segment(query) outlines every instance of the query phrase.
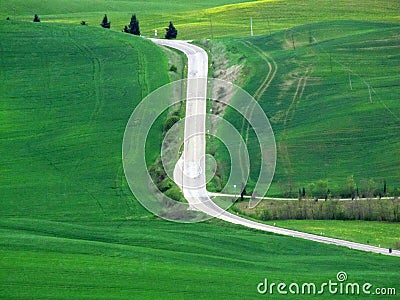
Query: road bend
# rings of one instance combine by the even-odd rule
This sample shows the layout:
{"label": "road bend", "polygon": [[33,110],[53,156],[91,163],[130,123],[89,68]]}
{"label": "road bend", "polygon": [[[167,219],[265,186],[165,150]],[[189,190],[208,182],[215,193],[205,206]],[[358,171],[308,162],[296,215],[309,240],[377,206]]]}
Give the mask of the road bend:
{"label": "road bend", "polygon": [[358,243],[281,228],[249,220],[225,211],[213,202],[206,188],[205,166],[206,136],[206,102],[208,67],[208,57],[206,52],[201,48],[186,41],[174,40],[150,39],[156,44],[173,48],[182,52],[187,56],[188,62],[188,67],[185,121],[184,130],[184,146],[183,153],[176,165],[174,171],[174,181],[181,187],[183,194],[189,205],[189,209],[201,211],[213,217],[232,223],[255,229],[292,237],[304,239],[317,242],[345,247],[352,249],[400,257],[400,251],[394,250],[390,254],[388,249],[364,244]]}

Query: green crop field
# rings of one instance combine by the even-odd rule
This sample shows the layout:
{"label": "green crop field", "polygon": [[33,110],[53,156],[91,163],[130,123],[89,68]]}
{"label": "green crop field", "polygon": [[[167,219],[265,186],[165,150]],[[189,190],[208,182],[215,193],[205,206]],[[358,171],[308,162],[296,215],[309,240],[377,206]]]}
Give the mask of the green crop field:
{"label": "green crop field", "polygon": [[400,238],[398,234],[400,228],[400,224],[387,223],[383,222],[346,221],[324,220],[306,220],[308,221],[300,220],[287,220],[283,221],[267,222],[269,224],[274,224],[277,226],[300,231],[337,238],[345,239],[351,241],[389,248],[396,244],[400,247]]}
{"label": "green crop field", "polygon": [[[399,24],[375,23],[352,21],[336,21],[306,25],[271,35],[245,39],[224,40],[232,63],[242,64],[246,79],[245,88],[256,97],[269,118],[275,134],[277,145],[277,167],[270,195],[283,195],[297,197],[299,188],[305,187],[307,194],[311,195],[310,184],[316,186],[319,181],[323,181],[332,194],[340,196],[346,193],[348,177],[353,176],[361,194],[371,189],[383,192],[384,181],[387,183],[387,192],[398,195],[400,184],[400,138],[398,134],[400,126],[399,80],[400,57],[398,53],[400,45],[399,32],[400,28]],[[259,158],[256,137],[242,123],[239,117],[233,111],[229,111],[226,116],[247,138],[250,154],[253,159],[252,177],[257,179]],[[256,92],[270,70],[269,63],[272,71],[267,87],[262,95]]]}
{"label": "green crop field", "polygon": [[128,24],[132,13],[136,13],[139,19],[142,34],[148,36],[153,35],[156,28],[161,35],[169,21],[173,21],[178,30],[180,38],[189,39],[234,36],[250,36],[250,18],[252,18],[254,34],[259,35],[267,34],[307,23],[311,23],[326,20],[362,20],[396,22],[400,20],[399,12],[400,8],[400,3],[395,0],[380,1],[372,0],[357,0],[353,1],[339,0],[319,0],[307,1],[287,0],[283,1],[271,0],[246,1],[234,0],[228,0],[183,2],[179,0],[166,1],[156,0],[138,2],[134,1],[106,1],[98,0],[84,1],[74,0],[70,1],[66,0],[47,1],[33,0],[27,1],[15,0],[0,3],[0,19],[13,18],[15,14],[17,20],[31,21],[34,14],[39,14],[43,22],[56,22],[78,24],[83,20],[87,21],[90,26],[98,26],[101,22],[103,15],[107,14],[111,22],[111,30],[122,31],[123,27]]}
{"label": "green crop field", "polygon": [[[253,53],[267,59],[261,52],[269,50],[275,61],[280,62],[277,82],[285,82],[285,72],[302,75],[300,71],[309,68],[310,79],[303,95],[309,102],[301,101],[296,111],[309,110],[314,118],[317,114],[317,94],[326,89],[333,78],[344,89],[349,67],[354,75],[354,88],[348,99],[363,117],[359,128],[372,125],[366,119],[373,109],[373,120],[388,116],[383,124],[372,128],[379,138],[382,131],[398,126],[393,115],[398,116],[398,104],[385,96],[397,93],[386,86],[397,82],[392,75],[398,65],[398,27],[390,23],[347,25],[348,31],[330,31],[331,23],[296,28],[295,35],[298,49],[292,52],[281,30],[313,21],[340,19],[398,22],[398,3],[394,1],[339,2],[332,10],[332,1],[315,1],[311,9],[298,1],[204,1],[195,4],[178,1],[131,2],[127,1],[17,1],[0,2],[0,143],[0,299],[258,299],[257,284],[265,279],[275,282],[313,282],[317,285],[336,279],[337,272],[346,271],[350,282],[371,283],[375,287],[395,288],[400,292],[400,261],[396,258],[350,250],[256,231],[214,220],[198,224],[179,224],[161,220],[145,210],[132,195],[124,178],[121,159],[121,144],[126,123],[132,111],[144,96],[170,80],[168,56],[162,50],[144,39],[120,33],[122,26],[128,24],[131,13],[137,13],[144,34],[150,35],[155,28],[161,29],[171,20],[175,22],[182,38],[210,37],[212,24],[214,37],[248,35],[248,18],[253,16],[255,34],[276,34],[237,41],[230,39],[223,41],[229,47],[238,46],[237,54]],[[275,83],[258,99],[277,128],[277,140],[290,150],[302,129],[311,134],[315,126],[299,114],[291,114],[284,127],[278,111],[287,108],[297,84],[289,84],[279,109],[276,101],[268,102],[268,95],[278,95],[279,83]],[[381,51],[393,58],[382,71],[376,67],[377,59],[371,60],[375,65],[354,65],[353,50],[366,40],[375,42],[373,53]],[[265,64],[256,64],[257,56],[248,56],[245,69],[251,79],[244,87],[254,94],[265,77]],[[159,153],[162,124],[160,119],[147,142],[148,162],[154,161]],[[288,173],[278,165],[277,179],[282,181],[292,177],[299,182],[306,167],[301,163]],[[321,113],[330,113],[332,124],[346,120],[335,113],[343,104],[332,107],[320,107]],[[110,17],[112,30],[105,30],[98,26],[105,12]],[[384,144],[389,159],[399,141],[392,133],[393,143]],[[366,94],[364,80],[374,88],[372,104]],[[349,299],[346,295],[330,295],[326,290],[321,299]],[[386,179],[393,185],[396,168],[390,165]],[[319,167],[320,152],[310,152],[314,167]],[[344,167],[331,165],[331,171],[347,177]],[[310,29],[318,43],[306,45]],[[371,161],[383,162],[374,146]],[[326,90],[327,102],[334,103],[335,87],[332,93]],[[307,180],[321,179],[308,170],[304,175]],[[31,22],[36,12],[43,21],[38,24]],[[328,53],[333,53],[333,69],[331,74]],[[345,155],[354,155],[349,146],[343,148]],[[274,295],[274,299],[288,299],[290,295]],[[78,25],[81,20],[88,20],[89,26]],[[365,299],[366,295],[353,295],[353,299]],[[364,163],[366,158],[358,158],[355,165]],[[285,163],[285,159],[278,155],[278,163]],[[361,62],[367,58],[360,52]],[[306,300],[316,297],[303,295]]]}
{"label": "green crop field", "polygon": [[[1,160],[2,179],[0,183],[3,198],[10,202],[1,209],[2,215],[47,216],[55,220],[75,218],[80,215],[86,218],[122,205],[129,199],[123,190],[124,179],[121,161],[121,146],[124,129],[128,118],[141,99],[160,84],[168,82],[166,56],[149,41],[117,33],[77,26],[23,23],[14,25],[2,22],[1,35],[1,76],[8,79],[1,84],[1,131],[2,135]],[[161,124],[158,133],[154,130],[151,143],[156,146],[161,138]],[[111,201],[110,196],[119,195],[120,201]],[[94,195],[99,188],[105,192]]]}
{"label": "green crop field", "polygon": [[[376,287],[399,287],[399,259],[364,253],[358,253],[350,250],[252,231],[222,224],[178,224],[162,221],[149,216],[136,216],[131,219],[111,220],[107,221],[101,216],[96,220],[70,223],[20,218],[11,218],[1,221],[2,233],[0,272],[1,289],[0,294],[3,299],[23,299],[40,298],[63,299],[133,299],[152,299],[156,297],[164,299],[219,298],[224,299],[257,298],[257,284],[266,278],[276,282],[314,282],[319,285],[330,280],[336,281],[336,274],[340,271],[348,272],[349,282],[370,282]],[[327,292],[321,299],[333,299]],[[346,296],[337,295],[337,299],[346,299]],[[285,295],[281,296],[275,295],[278,299],[286,299]],[[355,300],[366,297],[354,295]]]}

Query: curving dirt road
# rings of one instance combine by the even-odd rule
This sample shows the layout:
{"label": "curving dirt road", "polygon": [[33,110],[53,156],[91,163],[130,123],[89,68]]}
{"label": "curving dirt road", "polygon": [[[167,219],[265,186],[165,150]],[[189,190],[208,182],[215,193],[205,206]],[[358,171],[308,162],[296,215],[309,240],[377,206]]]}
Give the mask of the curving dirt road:
{"label": "curving dirt road", "polygon": [[206,133],[205,127],[206,113],[206,101],[208,66],[208,57],[206,52],[201,48],[184,41],[174,40],[169,40],[151,39],[154,43],[176,49],[181,51],[188,57],[187,97],[186,108],[186,115],[184,133],[184,150],[182,156],[176,165],[174,172],[174,180],[182,189],[184,195],[189,204],[190,209],[201,211],[209,215],[228,222],[264,231],[323,243],[336,245],[358,250],[400,257],[400,251],[395,250],[390,254],[388,249],[322,236],[315,235],[268,225],[249,220],[230,213],[222,209],[214,203],[206,189],[206,184],[205,171],[205,159]]}

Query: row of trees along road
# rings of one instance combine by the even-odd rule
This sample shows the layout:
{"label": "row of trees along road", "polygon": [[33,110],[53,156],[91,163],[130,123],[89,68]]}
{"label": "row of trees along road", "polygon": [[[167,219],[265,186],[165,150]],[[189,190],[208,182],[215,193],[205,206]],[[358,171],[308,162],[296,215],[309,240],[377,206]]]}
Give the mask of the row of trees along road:
{"label": "row of trees along road", "polygon": [[[123,32],[128,33],[139,36],[141,35],[140,30],[139,22],[135,14],[133,14],[130,21],[129,25],[128,25],[124,27]],[[177,37],[178,30],[177,32],[177,30],[174,26],[172,22],[170,22],[168,27],[164,29],[166,30],[165,38],[168,39],[173,39]],[[111,25],[111,21],[110,23],[106,14],[105,15],[100,25],[104,28],[110,29]]]}

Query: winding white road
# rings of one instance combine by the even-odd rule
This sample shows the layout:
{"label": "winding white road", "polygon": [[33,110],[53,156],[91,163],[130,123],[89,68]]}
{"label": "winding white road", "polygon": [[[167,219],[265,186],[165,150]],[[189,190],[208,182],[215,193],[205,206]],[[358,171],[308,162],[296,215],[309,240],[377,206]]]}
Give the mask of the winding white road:
{"label": "winding white road", "polygon": [[208,57],[206,52],[201,48],[185,41],[171,40],[151,39],[154,43],[176,49],[181,51],[188,57],[187,97],[186,108],[186,115],[184,133],[184,150],[182,156],[176,165],[174,172],[174,180],[182,189],[184,195],[191,209],[201,211],[209,215],[231,223],[237,224],[251,228],[274,233],[328,244],[332,244],[358,250],[400,257],[400,251],[395,250],[390,254],[388,249],[322,236],[315,235],[268,225],[252,221],[227,212],[215,204],[210,197],[210,195],[206,189],[205,166],[205,160],[206,134],[205,126],[206,116],[206,101],[208,66]]}

